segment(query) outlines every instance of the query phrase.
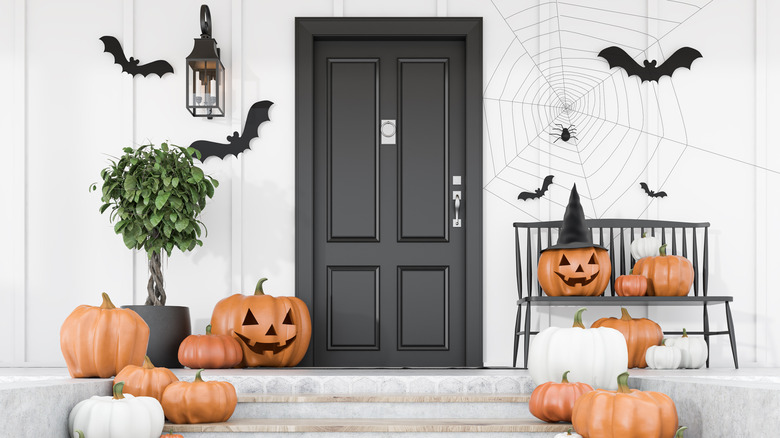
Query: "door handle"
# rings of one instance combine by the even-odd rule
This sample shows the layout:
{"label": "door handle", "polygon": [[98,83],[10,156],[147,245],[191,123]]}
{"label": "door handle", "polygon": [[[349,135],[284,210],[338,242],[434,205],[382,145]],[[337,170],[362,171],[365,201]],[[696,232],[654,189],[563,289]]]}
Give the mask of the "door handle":
{"label": "door handle", "polygon": [[453,191],[453,197],[455,209],[455,217],[453,220],[453,227],[456,228],[462,227],[462,221],[460,218],[461,196],[461,191]]}

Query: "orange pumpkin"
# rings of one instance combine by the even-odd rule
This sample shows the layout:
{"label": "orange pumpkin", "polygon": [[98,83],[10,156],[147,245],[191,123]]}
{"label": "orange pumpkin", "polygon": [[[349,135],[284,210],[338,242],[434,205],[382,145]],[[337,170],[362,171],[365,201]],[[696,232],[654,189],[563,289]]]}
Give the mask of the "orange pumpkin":
{"label": "orange pumpkin", "polygon": [[660,247],[660,256],[642,258],[636,262],[632,271],[647,278],[648,282],[647,295],[654,296],[687,296],[693,283],[694,275],[693,267],[690,261],[684,257],[673,255],[666,255],[666,245]]}
{"label": "orange pumpkin", "polygon": [[615,292],[620,296],[646,296],[648,284],[647,278],[641,275],[632,275],[632,272],[629,272],[629,275],[623,275],[618,277],[615,281]]}
{"label": "orange pumpkin", "polygon": [[187,367],[195,369],[200,368],[228,368],[236,366],[241,362],[243,354],[241,347],[238,341],[230,335],[222,335],[212,334],[211,325],[206,326],[206,335],[191,335],[184,339],[180,345],[178,352],[178,359],[181,364]]}
{"label": "orange pumpkin", "polygon": [[643,368],[647,367],[645,356],[648,348],[652,346],[661,345],[663,338],[663,333],[661,328],[658,324],[651,320],[646,318],[633,319],[625,308],[621,308],[622,318],[602,318],[593,323],[591,328],[602,327],[607,327],[615,329],[621,332],[626,340],[628,352],[628,368],[638,367]]}
{"label": "orange pumpkin", "polygon": [[546,422],[571,422],[572,410],[577,399],[584,394],[588,392],[593,391],[593,387],[585,383],[576,382],[570,383],[567,379],[568,370],[563,375],[561,383],[549,382],[544,383],[536,387],[532,393],[529,404],[529,409],[532,415]]}
{"label": "orange pumpkin", "polygon": [[197,372],[194,382],[181,381],[170,384],[163,393],[161,403],[166,417],[173,423],[180,424],[210,423],[227,421],[232,415],[237,404],[237,397],[235,387],[228,382],[220,381],[204,381],[201,376],[203,369]]}
{"label": "orange pumpkin", "polygon": [[239,342],[243,351],[243,359],[240,366],[245,367],[267,366],[284,367],[297,365],[306,353],[311,337],[311,320],[307,306],[303,301],[295,297],[276,297],[265,295],[262,287],[267,278],[261,278],[257,284],[255,294],[251,296],[236,294],[217,302],[212,315],[212,332],[216,334],[232,334]]}
{"label": "orange pumpkin", "polygon": [[184,438],[183,435],[179,434],[173,434],[172,432],[168,432],[161,435],[160,438]]}
{"label": "orange pumpkin", "polygon": [[135,365],[128,365],[119,372],[115,378],[113,384],[124,382],[123,392],[137,396],[145,396],[152,397],[160,401],[165,388],[172,383],[179,380],[168,368],[154,366],[148,356],[145,356],[143,365],[139,367]]}
{"label": "orange pumpkin", "polygon": [[60,331],[61,350],[71,377],[97,377],[106,378],[114,376],[127,365],[142,365],[145,356],[149,337],[149,327],[139,315],[130,309],[121,309],[114,306],[107,294],[102,293],[103,303],[100,307],[85,305],[78,306],[64,321]]}
{"label": "orange pumpkin", "polygon": [[571,248],[549,249],[542,252],[538,263],[537,276],[542,288],[548,296],[597,296],[602,294],[609,282],[611,271],[611,266],[608,251],[602,248],[588,246],[583,248]]}
{"label": "orange pumpkin", "polygon": [[572,418],[572,423],[576,431],[586,438],[607,437],[658,438],[671,438],[675,436],[678,426],[678,418],[675,405],[671,398],[662,393],[633,390],[628,387],[628,372],[618,376],[618,391],[611,391],[599,389],[582,395],[575,403]]}

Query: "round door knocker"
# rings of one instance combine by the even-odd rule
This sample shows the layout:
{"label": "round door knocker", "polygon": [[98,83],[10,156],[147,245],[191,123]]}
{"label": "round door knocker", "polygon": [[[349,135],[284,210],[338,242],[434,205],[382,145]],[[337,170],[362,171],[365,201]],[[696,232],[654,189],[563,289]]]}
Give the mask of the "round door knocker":
{"label": "round door knocker", "polygon": [[381,124],[380,129],[381,135],[388,138],[393,137],[396,133],[396,128],[395,124],[391,121],[385,121]]}

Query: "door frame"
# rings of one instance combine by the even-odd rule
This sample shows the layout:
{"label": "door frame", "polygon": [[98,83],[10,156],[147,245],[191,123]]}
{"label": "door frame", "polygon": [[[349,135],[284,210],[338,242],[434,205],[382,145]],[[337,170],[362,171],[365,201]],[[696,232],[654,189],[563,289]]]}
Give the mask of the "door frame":
{"label": "door frame", "polygon": [[[464,202],[466,225],[466,366],[471,367],[483,367],[482,216],[482,83],[482,18],[362,18],[299,18],[295,18],[295,169],[296,175],[295,206],[295,293],[310,309],[314,309],[314,168],[314,41],[319,40],[407,39],[412,40],[459,40],[465,42],[466,74],[466,179]],[[314,366],[313,346],[317,333],[312,333],[312,341],[301,366]]]}

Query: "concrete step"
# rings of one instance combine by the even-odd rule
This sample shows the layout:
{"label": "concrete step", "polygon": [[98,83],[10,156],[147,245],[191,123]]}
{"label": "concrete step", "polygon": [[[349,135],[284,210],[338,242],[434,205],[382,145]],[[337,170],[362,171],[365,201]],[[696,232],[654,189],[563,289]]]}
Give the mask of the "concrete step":
{"label": "concrete step", "polygon": [[232,418],[272,419],[313,418],[436,418],[444,419],[455,418],[482,418],[527,419],[533,418],[528,409],[529,395],[507,394],[293,394],[287,395],[244,393],[238,396],[239,403]]}
{"label": "concrete step", "polygon": [[572,425],[562,423],[550,424],[534,419],[493,419],[479,418],[443,419],[403,419],[399,418],[385,419],[370,418],[348,419],[341,418],[299,419],[242,419],[234,418],[225,423],[181,425],[166,424],[164,430],[184,434],[189,438],[237,438],[260,437],[281,437],[332,438],[342,436],[353,438],[373,438],[399,436],[405,438],[443,438],[457,434],[458,438],[480,437],[501,438],[532,438],[551,437],[558,433],[566,431]]}

